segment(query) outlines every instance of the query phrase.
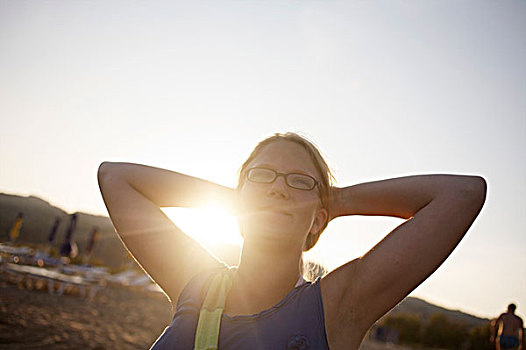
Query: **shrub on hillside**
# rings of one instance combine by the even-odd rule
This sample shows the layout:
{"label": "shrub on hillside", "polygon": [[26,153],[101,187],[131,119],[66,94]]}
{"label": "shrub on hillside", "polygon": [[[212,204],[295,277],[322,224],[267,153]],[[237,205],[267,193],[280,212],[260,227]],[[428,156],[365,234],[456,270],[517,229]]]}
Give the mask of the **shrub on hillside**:
{"label": "shrub on hillside", "polygon": [[384,321],[383,325],[389,328],[397,330],[399,333],[399,342],[406,344],[415,344],[420,343],[421,339],[421,335],[423,327],[423,323],[421,319],[418,315],[410,314],[395,314],[390,316]]}
{"label": "shrub on hillside", "polygon": [[491,333],[489,321],[488,323],[478,327],[471,329],[469,335],[469,350],[492,350],[496,347],[489,342]]}
{"label": "shrub on hillside", "polygon": [[464,343],[466,343],[468,334],[468,327],[463,323],[457,322],[449,320],[446,316],[440,313],[436,313],[431,316],[426,324],[423,334],[423,344],[433,347],[438,347],[450,349],[461,349]]}

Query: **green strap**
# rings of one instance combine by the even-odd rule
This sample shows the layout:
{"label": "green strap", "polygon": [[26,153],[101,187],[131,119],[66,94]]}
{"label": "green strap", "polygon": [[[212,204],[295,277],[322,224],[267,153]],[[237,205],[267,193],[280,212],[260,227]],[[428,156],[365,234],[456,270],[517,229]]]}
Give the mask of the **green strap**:
{"label": "green strap", "polygon": [[236,268],[229,268],[221,271],[215,275],[207,292],[205,299],[201,308],[196,332],[194,350],[217,350],[218,346],[219,329],[221,318],[225,305],[227,295],[232,285],[233,274]]}

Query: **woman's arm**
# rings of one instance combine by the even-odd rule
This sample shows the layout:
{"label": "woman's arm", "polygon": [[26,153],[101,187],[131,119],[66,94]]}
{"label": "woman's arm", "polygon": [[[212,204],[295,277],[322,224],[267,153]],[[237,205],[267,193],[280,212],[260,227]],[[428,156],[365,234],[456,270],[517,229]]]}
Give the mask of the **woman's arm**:
{"label": "woman's arm", "polygon": [[199,207],[212,202],[233,203],[234,193],[232,189],[203,180],[182,174],[162,169],[137,164],[104,162],[99,166],[98,177],[101,192],[113,224],[120,237],[135,258],[143,268],[163,289],[175,304],[182,289],[191,277],[201,269],[221,264],[216,258],[172,223],[160,209],[162,207]]}
{"label": "woman's arm", "polygon": [[400,301],[439,267],[460,241],[480,211],[485,200],[486,182],[482,177],[447,175],[423,175],[406,177],[361,184],[344,188],[334,188],[330,211],[332,218],[348,215],[375,215],[399,217],[408,220],[394,230],[362,257],[346,264],[329,274],[324,281],[329,294],[324,299],[336,300],[336,307],[340,310],[345,309],[348,316],[361,325],[365,332],[371,324]]}
{"label": "woman's arm", "polygon": [[417,212],[439,196],[453,195],[454,200],[462,201],[461,196],[470,195],[477,196],[480,204],[477,208],[477,214],[484,202],[486,185],[483,178],[475,176],[449,175],[418,175],[360,184],[343,188],[333,188],[333,194],[331,200],[331,209],[334,213],[331,218],[342,216],[357,215],[391,216],[406,219],[413,217]]}

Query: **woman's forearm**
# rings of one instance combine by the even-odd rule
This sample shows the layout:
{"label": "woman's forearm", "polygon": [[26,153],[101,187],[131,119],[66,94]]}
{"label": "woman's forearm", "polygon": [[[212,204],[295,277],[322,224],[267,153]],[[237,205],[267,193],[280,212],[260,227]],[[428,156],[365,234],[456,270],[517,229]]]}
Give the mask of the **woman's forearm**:
{"label": "woman's forearm", "polygon": [[168,170],[139,164],[127,163],[105,162],[100,165],[98,173],[99,181],[101,187],[112,186],[118,183],[122,185],[124,183],[130,186],[145,197],[160,207],[198,207],[214,203],[221,203],[229,207],[233,205],[234,197],[234,190],[208,181]]}
{"label": "woman's forearm", "polygon": [[452,200],[462,200],[471,197],[485,197],[485,181],[481,177],[475,176],[449,175],[420,175],[397,178],[360,184],[343,188],[334,188],[331,209],[331,217],[351,215],[373,215],[398,217],[408,219],[436,198],[443,196],[451,196]]}

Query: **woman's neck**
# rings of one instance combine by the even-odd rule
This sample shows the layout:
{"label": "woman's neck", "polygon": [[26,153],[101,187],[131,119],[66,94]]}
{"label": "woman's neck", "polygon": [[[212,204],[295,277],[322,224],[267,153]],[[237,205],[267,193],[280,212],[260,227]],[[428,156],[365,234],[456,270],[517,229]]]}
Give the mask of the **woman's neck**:
{"label": "woman's neck", "polygon": [[260,242],[246,241],[243,246],[238,270],[238,274],[242,280],[283,280],[292,279],[294,283],[298,279],[300,272],[300,263],[302,252],[300,247],[287,246],[281,245],[267,245]]}
{"label": "woman's neck", "polygon": [[234,314],[255,313],[274,305],[289,293],[295,287],[300,275],[300,269],[299,265],[301,258],[302,251],[297,247],[269,247],[256,242],[244,242],[239,266],[234,278],[227,308]]}

